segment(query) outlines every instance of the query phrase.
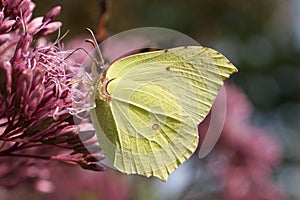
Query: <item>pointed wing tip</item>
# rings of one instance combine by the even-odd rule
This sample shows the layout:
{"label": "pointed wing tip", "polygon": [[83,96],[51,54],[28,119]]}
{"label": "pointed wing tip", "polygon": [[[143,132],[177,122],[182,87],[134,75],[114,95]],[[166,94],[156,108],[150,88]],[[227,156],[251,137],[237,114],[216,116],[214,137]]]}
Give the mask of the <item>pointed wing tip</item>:
{"label": "pointed wing tip", "polygon": [[214,49],[207,47],[202,47],[204,51],[208,52],[208,53],[212,58],[224,60],[222,61],[226,63],[225,64],[226,68],[228,68],[230,73],[227,78],[232,74],[238,72],[238,70],[232,62],[226,57],[221,53]]}
{"label": "pointed wing tip", "polygon": [[151,172],[151,176],[150,174],[144,174],[136,173],[142,176],[144,176],[148,178],[155,177],[159,179],[161,181],[165,183],[167,182],[168,176],[171,174],[166,173],[168,174],[158,174],[154,172]]}
{"label": "pointed wing tip", "polygon": [[227,59],[229,58],[227,58],[223,55],[216,51],[219,55],[222,55],[223,59],[227,60],[227,64],[231,67],[230,68],[232,74],[238,72],[237,66],[236,68],[235,66],[232,62]]}
{"label": "pointed wing tip", "polygon": [[163,182],[166,183],[167,181],[167,179],[159,179]]}
{"label": "pointed wing tip", "polygon": [[238,70],[232,63],[233,67],[232,70],[232,74],[235,73],[239,72],[238,71]]}
{"label": "pointed wing tip", "polygon": [[155,177],[159,179],[161,181],[165,183],[167,182],[168,176],[159,176],[153,175],[153,177]]}

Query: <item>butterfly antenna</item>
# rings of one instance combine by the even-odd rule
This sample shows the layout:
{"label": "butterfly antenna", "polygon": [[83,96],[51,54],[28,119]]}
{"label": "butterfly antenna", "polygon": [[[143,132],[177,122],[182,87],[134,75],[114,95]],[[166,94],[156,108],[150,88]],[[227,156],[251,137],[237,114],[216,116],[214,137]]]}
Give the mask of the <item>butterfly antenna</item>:
{"label": "butterfly antenna", "polygon": [[104,66],[104,60],[100,49],[98,45],[97,46],[97,41],[94,34],[92,30],[88,28],[85,29],[88,31],[89,31],[93,39],[91,40],[92,39],[88,39],[85,41],[91,43],[96,50],[97,53],[100,59],[100,66]]}

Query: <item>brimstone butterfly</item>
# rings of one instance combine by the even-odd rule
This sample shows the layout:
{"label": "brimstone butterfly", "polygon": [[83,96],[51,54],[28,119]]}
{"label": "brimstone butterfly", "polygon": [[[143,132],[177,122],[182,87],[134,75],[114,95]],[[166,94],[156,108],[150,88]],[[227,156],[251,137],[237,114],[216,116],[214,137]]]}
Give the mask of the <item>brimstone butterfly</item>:
{"label": "brimstone butterfly", "polygon": [[120,59],[109,66],[100,76],[95,85],[95,107],[92,119],[97,132],[98,141],[109,159],[118,170],[127,174],[140,174],[148,177],[154,176],[164,181],[176,168],[193,154],[198,144],[198,133],[197,126],[207,115],[224,80],[237,70],[224,56],[214,50],[200,46],[188,46],[131,55]]}

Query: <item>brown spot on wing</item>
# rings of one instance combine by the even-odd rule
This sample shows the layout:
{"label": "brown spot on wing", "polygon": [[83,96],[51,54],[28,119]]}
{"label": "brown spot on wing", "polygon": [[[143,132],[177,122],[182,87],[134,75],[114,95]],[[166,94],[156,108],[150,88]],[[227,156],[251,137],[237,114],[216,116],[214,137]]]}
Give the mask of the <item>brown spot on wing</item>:
{"label": "brown spot on wing", "polygon": [[153,130],[158,130],[159,126],[158,124],[153,124],[152,127]]}

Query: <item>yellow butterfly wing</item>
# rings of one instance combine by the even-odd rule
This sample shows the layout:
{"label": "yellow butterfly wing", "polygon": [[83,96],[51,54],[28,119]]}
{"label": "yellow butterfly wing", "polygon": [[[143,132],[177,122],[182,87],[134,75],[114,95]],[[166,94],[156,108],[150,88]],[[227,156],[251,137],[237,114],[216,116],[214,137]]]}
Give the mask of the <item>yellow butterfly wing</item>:
{"label": "yellow butterfly wing", "polygon": [[148,177],[155,176],[166,182],[169,174],[192,155],[198,145],[198,137],[197,124],[201,122],[208,113],[219,90],[224,80],[237,70],[224,56],[214,50],[198,46],[191,46],[187,47],[180,47],[167,50],[137,54],[118,60],[109,67],[106,74],[98,81],[95,99],[96,104],[94,121],[98,124],[97,132],[99,143],[115,167],[122,172],[129,174],[140,174]]}

